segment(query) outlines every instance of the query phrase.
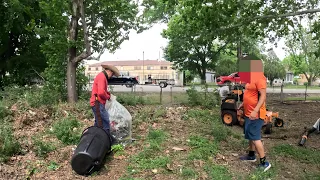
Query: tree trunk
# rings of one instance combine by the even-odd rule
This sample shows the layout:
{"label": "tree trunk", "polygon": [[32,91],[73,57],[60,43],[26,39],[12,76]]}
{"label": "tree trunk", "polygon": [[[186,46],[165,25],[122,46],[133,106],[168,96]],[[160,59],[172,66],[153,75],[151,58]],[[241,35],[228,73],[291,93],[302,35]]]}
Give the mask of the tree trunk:
{"label": "tree trunk", "polygon": [[241,43],[241,39],[240,37],[237,43],[237,66],[238,68],[240,61],[241,56],[242,58],[242,52]]}
{"label": "tree trunk", "polygon": [[4,79],[5,73],[4,72],[6,71],[0,71],[0,91],[4,91]]}
{"label": "tree trunk", "polygon": [[71,61],[76,56],[71,55],[67,65],[67,83],[68,97],[68,101],[69,103],[73,103],[77,102],[78,98],[77,92],[76,89],[76,71],[77,65]]}
{"label": "tree trunk", "polygon": [[271,88],[273,85],[273,80],[275,79],[269,79],[270,83]]}
{"label": "tree trunk", "polygon": [[[69,52],[68,53],[69,57],[67,65],[67,83],[68,101],[69,103],[73,103],[77,102],[78,96],[77,98],[76,83],[76,71],[77,63],[75,60],[77,56],[77,48],[74,46],[69,48]],[[75,0],[73,0],[72,5],[72,17],[70,21],[69,28],[68,38],[71,42],[75,42],[77,41],[78,31],[78,21],[80,17],[79,6],[79,1]]]}
{"label": "tree trunk", "polygon": [[308,86],[311,86],[312,84],[312,78],[308,78],[307,81],[308,79]]}
{"label": "tree trunk", "polygon": [[200,78],[201,78],[201,84],[206,84],[206,70],[202,70]]}
{"label": "tree trunk", "polygon": [[306,85],[311,86],[312,81],[313,79],[313,75],[312,74],[309,76],[308,77],[306,73],[304,73],[307,80],[307,82],[308,84]]}
{"label": "tree trunk", "polygon": [[185,72],[185,70],[182,71],[183,75],[183,86],[186,86],[187,82]]}

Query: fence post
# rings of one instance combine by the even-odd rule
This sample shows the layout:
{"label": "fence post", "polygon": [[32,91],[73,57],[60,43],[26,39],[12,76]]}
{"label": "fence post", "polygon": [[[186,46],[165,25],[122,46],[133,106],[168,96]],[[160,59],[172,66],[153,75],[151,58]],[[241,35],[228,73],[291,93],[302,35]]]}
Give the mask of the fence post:
{"label": "fence post", "polygon": [[160,104],[162,104],[162,87],[160,87]]}
{"label": "fence post", "polygon": [[307,99],[306,100],[307,95],[307,90],[308,84],[306,84],[305,93],[305,102]]}
{"label": "fence post", "polygon": [[171,84],[170,88],[171,94],[170,92],[171,98],[171,105],[173,102],[173,93],[172,92],[173,86]]}
{"label": "fence post", "polygon": [[281,85],[280,99],[281,103],[283,103],[283,98],[284,100],[283,93],[283,82]]}

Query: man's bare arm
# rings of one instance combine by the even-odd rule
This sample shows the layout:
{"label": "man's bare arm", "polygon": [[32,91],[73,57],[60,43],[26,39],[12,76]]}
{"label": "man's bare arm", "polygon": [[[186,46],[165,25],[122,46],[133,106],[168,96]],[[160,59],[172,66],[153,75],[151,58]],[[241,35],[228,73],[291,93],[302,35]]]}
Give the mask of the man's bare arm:
{"label": "man's bare arm", "polygon": [[259,90],[260,94],[260,97],[258,102],[257,105],[254,110],[255,112],[259,112],[260,109],[264,102],[265,102],[266,98],[266,89],[261,89]]}

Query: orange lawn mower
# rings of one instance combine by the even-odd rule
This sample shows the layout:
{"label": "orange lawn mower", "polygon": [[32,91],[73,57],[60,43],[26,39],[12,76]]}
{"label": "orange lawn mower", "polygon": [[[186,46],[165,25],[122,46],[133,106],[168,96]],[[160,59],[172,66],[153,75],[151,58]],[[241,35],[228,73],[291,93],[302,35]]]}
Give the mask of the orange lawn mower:
{"label": "orange lawn mower", "polygon": [[[244,118],[243,109],[238,109],[243,100],[243,91],[244,87],[240,85],[235,85],[229,89],[232,89],[228,95],[222,100],[221,107],[221,114],[222,122],[226,125],[230,126],[238,124],[238,125],[243,126],[244,122]],[[279,113],[270,111],[267,110],[267,114],[264,120],[265,131],[263,132],[266,134],[270,134],[272,133],[272,129],[273,123],[275,127],[283,127],[284,123],[284,121],[283,120],[279,118]]]}

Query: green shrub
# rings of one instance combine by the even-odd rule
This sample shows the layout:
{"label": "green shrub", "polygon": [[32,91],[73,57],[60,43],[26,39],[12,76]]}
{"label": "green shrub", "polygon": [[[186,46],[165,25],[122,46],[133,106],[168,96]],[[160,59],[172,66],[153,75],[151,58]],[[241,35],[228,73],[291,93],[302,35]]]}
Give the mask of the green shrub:
{"label": "green shrub", "polygon": [[53,143],[47,142],[45,142],[38,138],[33,138],[34,147],[35,151],[35,154],[39,157],[47,157],[47,154],[50,152],[55,150],[56,148]]}
{"label": "green shrub", "polygon": [[24,95],[26,100],[31,107],[39,107],[44,105],[48,105],[47,106],[55,104],[59,102],[59,93],[54,91],[47,88],[41,88],[43,89],[38,88],[34,88],[24,93],[26,94]]}
{"label": "green shrub", "polygon": [[9,109],[8,110],[5,106],[4,107],[0,101],[0,118],[1,120],[0,121],[4,119],[6,116],[10,115],[10,113],[11,113]]}
{"label": "green shrub", "polygon": [[144,100],[142,96],[137,96],[133,94],[120,94],[122,95],[117,95],[117,100],[120,104],[125,105],[129,105],[133,106],[141,104],[141,105],[146,104],[145,98]]}
{"label": "green shrub", "polygon": [[0,161],[5,161],[11,156],[15,154],[19,153],[21,148],[19,143],[15,138],[13,135],[12,127],[11,124],[3,123],[5,124],[1,124],[0,129]]}
{"label": "green shrub", "polygon": [[77,144],[79,142],[81,135],[82,132],[80,128],[81,126],[81,124],[78,120],[73,117],[71,118],[67,118],[57,121],[53,126],[53,132],[60,141],[67,145]]}
{"label": "green shrub", "polygon": [[207,85],[203,87],[204,92],[200,92],[195,89],[195,86],[193,86],[189,89],[186,91],[188,96],[188,105],[191,106],[203,106],[203,107],[211,109],[213,107],[214,107],[219,104],[220,100],[219,94],[216,91],[212,92],[208,92],[208,88]]}

